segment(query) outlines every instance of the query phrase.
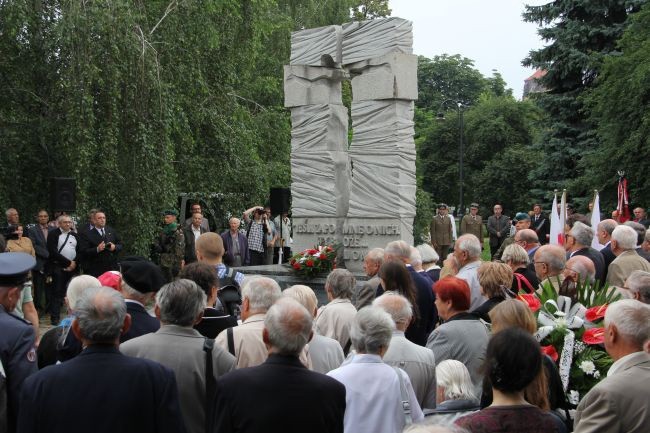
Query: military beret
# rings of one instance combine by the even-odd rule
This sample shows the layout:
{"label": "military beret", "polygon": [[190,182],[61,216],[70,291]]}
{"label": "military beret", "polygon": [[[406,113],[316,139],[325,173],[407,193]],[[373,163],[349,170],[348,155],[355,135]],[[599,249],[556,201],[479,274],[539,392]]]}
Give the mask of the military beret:
{"label": "military beret", "polygon": [[178,216],[179,215],[177,211],[174,209],[168,209],[164,211],[163,212],[163,216],[171,215],[176,216]]}
{"label": "military beret", "polygon": [[15,286],[24,283],[26,280],[29,272],[36,264],[36,259],[27,253],[17,252],[8,252],[4,253],[0,253],[0,285],[5,286]]}
{"label": "military beret", "polygon": [[522,212],[518,212],[520,213],[517,213],[514,219],[516,221],[521,221],[530,220],[530,215],[529,217],[528,213]]}
{"label": "military beret", "polygon": [[444,203],[440,203],[437,207],[437,209],[447,209],[447,205]]}
{"label": "military beret", "polygon": [[120,267],[122,278],[127,285],[136,290],[142,293],[157,292],[165,283],[165,279],[160,267],[142,257],[133,256],[126,257],[120,262]]}

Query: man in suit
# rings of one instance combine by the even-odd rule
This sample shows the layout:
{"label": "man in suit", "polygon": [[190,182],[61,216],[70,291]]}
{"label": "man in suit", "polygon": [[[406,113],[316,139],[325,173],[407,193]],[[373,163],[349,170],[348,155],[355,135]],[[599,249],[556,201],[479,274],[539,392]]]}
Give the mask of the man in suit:
{"label": "man in suit", "polygon": [[642,208],[638,207],[633,210],[634,217],[633,222],[636,222],[642,224],[647,230],[650,225],[650,221],[647,217],[646,211]]}
{"label": "man in suit", "polygon": [[[76,316],[71,329],[85,347],[80,355],[61,364],[48,367],[29,377],[23,384],[19,408],[18,431],[26,433],[71,433],[92,431],[98,433],[123,433],[186,432],[179,405],[177,386],[173,370],[152,361],[124,356],[118,349],[120,333],[128,329],[131,321],[121,294],[110,288],[102,287],[85,289],[75,308]],[[65,396],[73,396],[73,402],[68,398],[61,398]]]}
{"label": "man in suit", "polygon": [[454,222],[448,214],[448,209],[446,204],[442,203],[438,205],[438,214],[431,220],[430,227],[431,243],[438,254],[441,261],[444,261],[447,255],[452,242],[452,225]]}
{"label": "man in suit", "polygon": [[594,263],[596,273],[595,278],[600,282],[601,286],[605,283],[605,269],[604,258],[601,252],[591,247],[594,233],[592,228],[581,222],[577,221],[574,224],[569,233],[565,235],[566,240],[564,246],[567,253],[567,260],[577,255],[586,257]]}
{"label": "man in suit", "polygon": [[80,254],[83,260],[83,266],[84,272],[93,276],[97,277],[106,272],[112,270],[117,270],[117,256],[123,247],[119,236],[114,229],[106,225],[106,216],[104,212],[99,211],[94,214],[94,228],[82,232],[80,238]]}
{"label": "man in suit", "polygon": [[646,252],[643,247],[643,244],[645,240],[646,229],[644,225],[633,221],[627,221],[623,224],[632,228],[636,231],[637,235],[637,244],[636,251],[640,256],[644,258],[650,262],[650,253]]}
{"label": "man in suit", "polygon": [[616,257],[613,253],[611,249],[611,234],[618,224],[615,220],[611,219],[605,219],[599,223],[597,227],[596,234],[598,238],[600,244],[604,246],[600,251],[603,256],[604,260],[605,270],[605,279],[607,276],[608,267],[611,263]]}
{"label": "man in suit", "polygon": [[636,231],[631,227],[623,225],[618,225],[612,233],[611,247],[616,259],[609,265],[607,277],[607,282],[612,286],[623,287],[625,279],[635,270],[650,271],[650,262],[639,256],[636,250],[637,240],[638,236]]}
{"label": "man in suit", "polygon": [[355,287],[352,301],[356,309],[358,310],[370,304],[375,298],[380,281],[378,273],[384,259],[384,250],[381,248],[374,248],[367,253],[364,259],[363,268],[368,280],[362,283],[360,287],[359,286]]}
{"label": "man in suit", "polygon": [[120,343],[142,335],[155,332],[161,327],[158,319],[150,315],[146,310],[146,306],[165,282],[164,276],[160,268],[153,263],[144,259],[137,257],[127,257],[121,263],[121,272],[120,291],[125,299],[127,310],[131,318],[131,324],[128,330],[125,330],[120,337]]}
{"label": "man in suit", "polygon": [[31,240],[35,251],[37,264],[32,273],[34,293],[34,304],[39,310],[43,310],[47,304],[45,294],[46,275],[47,273],[46,265],[49,257],[49,253],[47,247],[47,240],[49,229],[48,225],[49,219],[49,213],[44,209],[40,209],[37,215],[37,224],[28,228],[28,236]]}
{"label": "man in suit", "polygon": [[501,246],[503,242],[509,235],[511,222],[508,217],[502,214],[503,209],[500,204],[496,204],[493,209],[494,213],[492,216],[488,217],[487,226],[487,230],[489,234],[489,240],[491,255],[494,256]]}
{"label": "man in suit", "polygon": [[547,244],[549,242],[550,230],[550,222],[546,215],[543,215],[541,205],[538,204],[534,204],[533,209],[533,214],[531,218],[531,225],[532,229],[536,232],[538,239],[541,245]]}
{"label": "man in suit", "polygon": [[239,432],[244,433],[270,432],[295,433],[307,431],[314,433],[342,433],[346,405],[344,385],[327,376],[307,370],[300,362],[299,356],[312,334],[312,318],[310,313],[294,299],[283,298],[270,308],[264,320],[261,338],[269,348],[268,359],[261,365],[232,372],[219,379],[217,385],[214,431],[221,433]]}
{"label": "man in suit", "polygon": [[[190,207],[190,217],[186,219],[184,224],[186,228],[190,228],[193,223],[193,219],[195,214],[199,214],[203,215],[201,205],[198,203],[192,203]],[[201,225],[205,233],[210,231],[209,223],[207,218],[202,218]]]}
{"label": "man in suit", "polygon": [[[214,403],[213,396],[207,394],[207,389],[213,389],[215,380],[233,369],[235,365],[235,357],[218,346],[207,347],[203,336],[193,328],[202,318],[206,302],[206,296],[202,289],[194,282],[186,279],[180,279],[167,284],[161,288],[156,295],[155,313],[162,325],[158,331],[132,339],[120,345],[120,350],[124,355],[148,359],[158,362],[174,371],[178,385],[181,410],[186,423],[188,433],[203,433],[211,431],[206,423],[212,419],[206,412],[206,407],[211,408]],[[212,376],[208,377],[206,370],[206,360],[211,359]]]}
{"label": "man in suit", "polygon": [[461,222],[460,231],[461,235],[469,233],[470,234],[474,234],[479,240],[483,241],[484,237],[482,218],[478,213],[479,204],[475,203],[471,203],[470,208],[470,213],[464,216]]}
{"label": "man in suit", "polygon": [[578,405],[575,416],[575,433],[617,433],[621,432],[632,433],[647,432],[650,424],[650,408],[647,401],[648,389],[650,389],[650,354],[643,351],[644,344],[650,337],[650,306],[635,300],[628,299],[614,302],[607,308],[604,321],[605,328],[604,335],[605,349],[614,361],[605,378],[587,393]]}
{"label": "man in suit", "polygon": [[185,264],[189,264],[197,261],[196,252],[196,241],[200,235],[207,232],[202,223],[204,219],[201,213],[196,213],[192,215],[190,227],[186,226],[184,230],[185,240]]}
{"label": "man in suit", "polygon": [[49,255],[48,262],[48,267],[52,275],[52,283],[49,288],[48,305],[52,325],[58,324],[60,319],[60,313],[67,286],[71,278],[77,273],[79,250],[80,245],[77,233],[71,230],[72,224],[72,218],[68,215],[60,215],[57,220],[58,228],[51,230],[48,235],[47,242],[47,247]]}

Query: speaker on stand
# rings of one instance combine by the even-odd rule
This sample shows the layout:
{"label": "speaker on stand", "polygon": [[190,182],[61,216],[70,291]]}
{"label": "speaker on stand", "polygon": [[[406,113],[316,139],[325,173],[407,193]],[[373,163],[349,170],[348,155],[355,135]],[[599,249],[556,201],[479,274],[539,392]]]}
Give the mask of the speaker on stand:
{"label": "speaker on stand", "polygon": [[75,178],[64,178],[56,177],[54,178],[50,178],[50,207],[52,212],[74,212],[76,209],[76,182]]}

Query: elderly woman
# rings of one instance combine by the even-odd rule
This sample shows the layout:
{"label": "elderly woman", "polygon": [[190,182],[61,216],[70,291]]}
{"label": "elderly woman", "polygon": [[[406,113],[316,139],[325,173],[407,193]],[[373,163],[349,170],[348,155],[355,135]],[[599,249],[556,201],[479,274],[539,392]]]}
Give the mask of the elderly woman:
{"label": "elderly woman", "polygon": [[436,367],[437,395],[436,394],[437,405],[435,411],[427,415],[427,421],[431,421],[437,424],[446,423],[450,423],[463,416],[476,411],[480,410],[479,400],[475,396],[470,376],[466,367],[460,361],[452,360],[446,360],[439,363]]}
{"label": "elderly woman", "polygon": [[423,414],[419,405],[408,376],[403,370],[386,365],[382,359],[388,348],[395,325],[390,315],[378,307],[370,306],[360,310],[353,320],[350,331],[350,335],[356,354],[348,363],[327,373],[346,386],[346,407],[344,421],[344,432],[349,433],[400,433],[407,422],[402,402],[405,398],[409,401],[412,421],[417,422],[423,420]]}
{"label": "elderly woman", "polygon": [[329,303],[319,309],[314,324],[314,329],[316,333],[337,340],[340,344],[345,354],[349,352],[351,344],[349,333],[350,325],[357,312],[350,300],[354,289],[356,285],[356,279],[350,272],[344,269],[334,269],[328,276],[325,283],[325,288]]}
{"label": "elderly woman", "polygon": [[431,278],[434,283],[438,281],[440,277],[441,268],[438,265],[439,257],[434,248],[427,244],[421,244],[416,247],[420,253],[422,262],[422,266],[424,270]]}
{"label": "elderly woman", "polygon": [[466,281],[455,277],[444,277],[436,285],[436,299],[435,303],[440,317],[445,322],[430,334],[426,346],[434,352],[436,363],[449,359],[454,359],[463,363],[468,369],[476,394],[480,396],[483,375],[480,369],[488,342],[489,336],[487,328],[475,315],[468,312],[470,305],[470,290]]}
{"label": "elderly woman", "polygon": [[478,412],[457,419],[454,423],[473,432],[505,432],[558,433],[566,431],[560,421],[552,415],[527,401],[524,394],[526,388],[542,371],[541,349],[538,342],[525,330],[517,328],[508,328],[493,336],[487,348],[484,370],[492,385],[493,393],[493,400],[490,406]]}
{"label": "elderly woman", "polygon": [[489,311],[502,301],[515,296],[509,289],[513,278],[513,271],[509,266],[503,263],[493,262],[486,262],[481,264],[478,270],[478,277],[482,295],[489,299],[471,312],[486,322],[490,323]]}
{"label": "elderly woman", "polygon": [[521,292],[532,293],[536,290],[539,285],[539,280],[534,270],[528,267],[530,260],[528,254],[524,248],[515,243],[506,247],[502,256],[501,260],[511,268],[513,272],[513,277],[510,286],[511,290],[516,294]]}

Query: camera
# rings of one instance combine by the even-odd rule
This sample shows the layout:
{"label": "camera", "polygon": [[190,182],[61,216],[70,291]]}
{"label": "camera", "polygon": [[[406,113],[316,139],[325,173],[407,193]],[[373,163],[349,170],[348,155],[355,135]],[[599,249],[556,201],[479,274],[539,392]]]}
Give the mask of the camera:
{"label": "camera", "polygon": [[110,250],[110,249],[113,244],[110,242],[106,242],[105,244],[105,248]]}

